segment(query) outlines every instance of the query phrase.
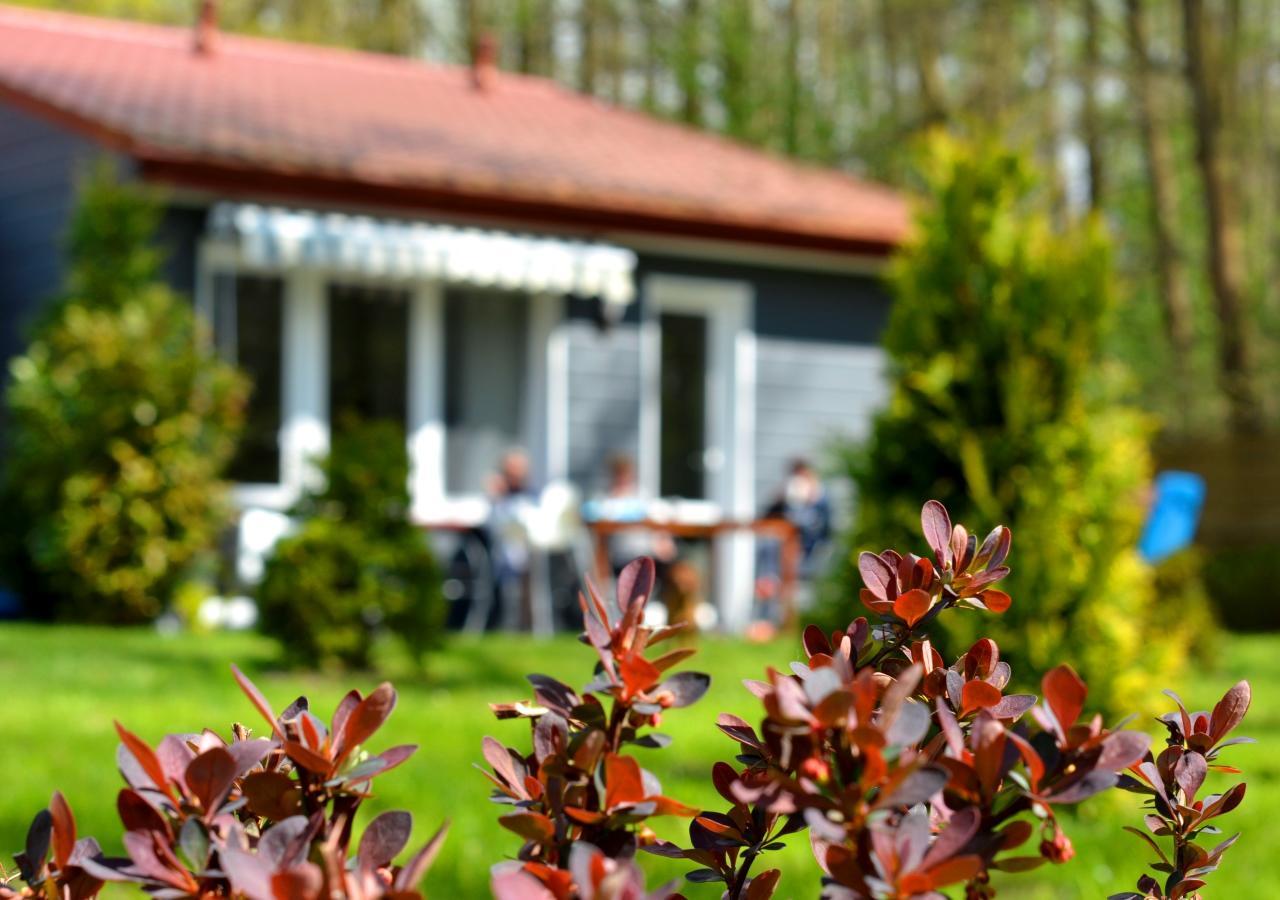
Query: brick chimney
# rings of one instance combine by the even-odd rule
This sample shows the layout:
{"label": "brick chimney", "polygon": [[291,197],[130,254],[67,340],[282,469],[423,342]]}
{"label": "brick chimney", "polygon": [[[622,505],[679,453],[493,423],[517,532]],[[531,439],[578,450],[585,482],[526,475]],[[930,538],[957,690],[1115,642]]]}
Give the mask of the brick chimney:
{"label": "brick chimney", "polygon": [[497,43],[492,33],[486,31],[479,34],[475,40],[472,48],[471,71],[471,82],[474,89],[480,91],[486,91],[492,88],[496,80],[497,64]]}
{"label": "brick chimney", "polygon": [[214,54],[218,35],[218,0],[200,0],[198,12],[193,34],[193,50],[197,55],[210,56]]}

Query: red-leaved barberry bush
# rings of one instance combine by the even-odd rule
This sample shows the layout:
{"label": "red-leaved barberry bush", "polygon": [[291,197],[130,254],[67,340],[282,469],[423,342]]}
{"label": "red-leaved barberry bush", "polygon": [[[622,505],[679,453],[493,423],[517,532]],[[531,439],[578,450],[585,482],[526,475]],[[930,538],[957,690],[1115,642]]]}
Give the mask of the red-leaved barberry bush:
{"label": "red-leaved barberry bush", "polygon": [[[1155,855],[1150,872],[1111,900],[1194,899],[1238,834],[1208,847],[1216,819],[1238,807],[1245,794],[1243,782],[1219,794],[1202,792],[1210,773],[1240,774],[1218,760],[1249,708],[1249,684],[1236,683],[1211,712],[1189,712],[1174,694],[1177,711],[1161,717],[1167,744],[1157,752],[1144,732],[1106,727],[1099,715],[1086,716],[1087,687],[1070,667],[1062,664],[1042,676],[1041,696],[1006,692],[1012,673],[993,640],[981,639],[950,664],[930,641],[928,629],[943,613],[1000,614],[1015,601],[996,586],[1008,572],[1011,532],[998,526],[980,542],[933,500],[921,513],[928,557],[888,550],[860,555],[861,601],[871,614],[830,635],[812,625],[803,632],[804,660],[745,685],[764,707],[758,726],[726,713],[715,724],[736,747],[732,762],[716,762],[709,776],[725,807],[701,811],[670,798],[627,748],[667,746],[669,739],[653,730],[668,711],[692,705],[707,692],[709,675],[674,669],[695,652],[691,647],[660,648],[682,628],[645,626],[644,608],[655,588],[653,562],[638,559],[618,577],[616,604],[591,589],[581,600],[587,642],[597,656],[591,680],[580,690],[541,674],[529,675],[533,698],[491,706],[497,718],[527,720],[531,734],[527,752],[486,737],[482,750],[502,825],[521,840],[512,858],[494,864],[490,885],[499,900],[632,900],[679,897],[674,884],[646,891],[640,851],[688,861],[688,882],[713,884],[728,900],[766,900],[779,889],[781,870],[756,865],[789,836],[806,830],[816,864],[813,883],[787,886],[787,893],[845,900],[995,896],[991,872],[1016,873],[1074,857],[1057,812],[1117,786],[1145,797],[1144,829],[1130,827]],[[367,697],[351,691],[325,724],[300,697],[278,715],[237,669],[234,676],[269,728],[257,739],[238,723],[229,742],[214,732],[168,736],[155,749],[121,726],[117,765],[126,785],[117,796],[126,856],[106,858],[93,838],[79,838],[68,802],[57,792],[31,825],[15,878],[0,886],[0,897],[92,898],[107,881],[132,882],[156,898],[239,897],[266,900],[412,898],[444,839],[443,827],[401,866],[394,863],[409,842],[410,814],[385,812],[367,824],[353,856],[350,851],[356,814],[375,777],[406,761],[416,748],[404,745],[373,754],[364,747],[395,708],[395,691],[385,683]],[[689,817],[688,842],[660,841],[645,822],[656,815]]]}

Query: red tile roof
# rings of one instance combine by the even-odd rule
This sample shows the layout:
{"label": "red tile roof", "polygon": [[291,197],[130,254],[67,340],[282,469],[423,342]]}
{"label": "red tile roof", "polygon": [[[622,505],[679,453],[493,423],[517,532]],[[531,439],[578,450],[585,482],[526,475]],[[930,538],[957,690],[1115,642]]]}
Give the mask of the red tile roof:
{"label": "red tile roof", "polygon": [[499,72],[485,90],[474,88],[468,68],[222,34],[212,54],[193,53],[191,30],[0,6],[0,98],[54,118],[138,160],[146,176],[225,192],[462,213],[599,230],[650,232],[882,254],[903,238],[908,223],[905,202],[891,190],[836,172],[799,165],[712,136],[599,102],[542,79]]}

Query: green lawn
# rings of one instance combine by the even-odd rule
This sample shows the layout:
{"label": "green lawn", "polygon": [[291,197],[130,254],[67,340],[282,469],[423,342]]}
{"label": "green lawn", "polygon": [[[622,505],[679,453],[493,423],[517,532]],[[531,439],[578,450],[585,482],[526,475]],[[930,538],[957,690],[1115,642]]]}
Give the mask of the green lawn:
{"label": "green lawn", "polygon": [[[287,674],[272,670],[273,646],[253,635],[161,637],[151,631],[0,625],[0,678],[4,699],[0,766],[7,783],[0,795],[0,847],[8,854],[19,849],[30,818],[56,786],[68,796],[85,833],[97,835],[109,850],[119,849],[113,801],[120,779],[113,769],[115,717],[153,743],[167,732],[214,727],[226,735],[233,720],[260,725],[226,669],[233,660],[252,675],[279,709],[300,692],[326,717],[346,687],[373,688],[376,678]],[[590,652],[569,638],[545,642],[508,636],[457,640],[435,658],[429,675],[397,679],[400,705],[374,746],[416,741],[423,747],[412,761],[376,782],[379,793],[369,809],[404,808],[414,812],[420,840],[445,816],[454,821],[448,842],[426,885],[434,898],[486,896],[488,865],[515,850],[519,840],[493,823],[498,809],[487,802],[487,782],[472,768],[482,736],[490,733],[514,744],[528,739],[522,724],[492,720],[485,703],[528,696],[523,673],[537,670],[578,685],[587,679]],[[1208,894],[1213,897],[1257,896],[1258,885],[1280,883],[1280,859],[1265,849],[1274,844],[1269,818],[1280,811],[1275,789],[1280,777],[1280,725],[1273,699],[1280,695],[1280,637],[1232,637],[1224,644],[1225,667],[1200,684],[1179,686],[1188,702],[1204,707],[1240,676],[1254,684],[1255,704],[1243,730],[1262,743],[1230,750],[1231,760],[1245,769],[1251,788],[1242,808],[1226,820],[1227,827],[1245,831]],[[698,706],[669,714],[663,728],[676,739],[668,751],[639,751],[673,797],[695,804],[720,805],[705,777],[712,763],[734,749],[713,727],[714,713],[727,710],[757,721],[758,713],[739,681],[794,658],[793,647],[708,640],[692,663],[714,675],[711,693]],[[1096,898],[1131,886],[1146,856],[1137,839],[1119,830],[1121,824],[1141,822],[1135,796],[1112,792],[1067,826],[1080,854],[1073,863],[1010,880],[1000,896],[1024,898]],[[813,897],[816,871],[802,835],[776,859],[786,870],[779,897]],[[671,861],[645,856],[651,886],[683,870]],[[691,897],[718,897],[713,886],[689,886]],[[665,830],[673,838],[681,827],[677,822]]]}

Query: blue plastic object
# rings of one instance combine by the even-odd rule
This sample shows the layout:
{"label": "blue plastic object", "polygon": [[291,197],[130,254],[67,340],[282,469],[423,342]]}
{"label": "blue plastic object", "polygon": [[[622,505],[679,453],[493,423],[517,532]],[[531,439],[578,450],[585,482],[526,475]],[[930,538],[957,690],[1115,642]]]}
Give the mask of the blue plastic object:
{"label": "blue plastic object", "polygon": [[1138,549],[1143,559],[1151,563],[1157,563],[1189,545],[1194,538],[1204,504],[1206,489],[1204,479],[1198,474],[1180,471],[1166,471],[1157,475],[1154,484],[1154,496]]}

